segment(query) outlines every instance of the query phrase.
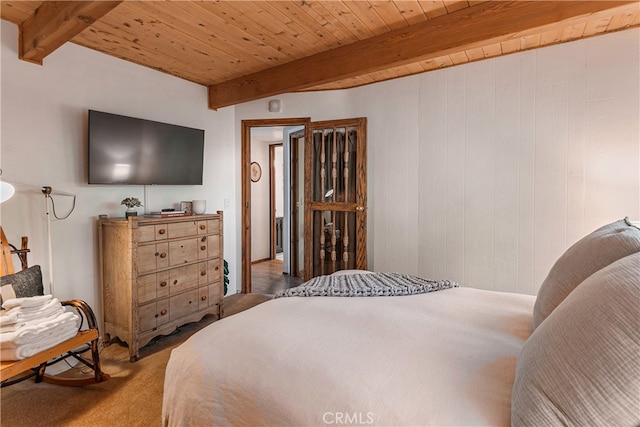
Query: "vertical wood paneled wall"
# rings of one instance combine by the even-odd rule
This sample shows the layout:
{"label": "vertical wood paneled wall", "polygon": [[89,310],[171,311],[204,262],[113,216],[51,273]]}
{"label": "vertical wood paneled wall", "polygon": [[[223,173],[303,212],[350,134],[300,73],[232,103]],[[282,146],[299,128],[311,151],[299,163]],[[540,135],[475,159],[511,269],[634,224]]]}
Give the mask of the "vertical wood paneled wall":
{"label": "vertical wood paneled wall", "polygon": [[371,267],[377,271],[402,271],[427,277],[454,279],[467,286],[535,295],[554,261],[574,242],[600,226],[626,216],[640,220],[640,39],[640,30],[632,30],[460,66],[354,90],[351,98],[353,115],[369,117],[369,242]]}

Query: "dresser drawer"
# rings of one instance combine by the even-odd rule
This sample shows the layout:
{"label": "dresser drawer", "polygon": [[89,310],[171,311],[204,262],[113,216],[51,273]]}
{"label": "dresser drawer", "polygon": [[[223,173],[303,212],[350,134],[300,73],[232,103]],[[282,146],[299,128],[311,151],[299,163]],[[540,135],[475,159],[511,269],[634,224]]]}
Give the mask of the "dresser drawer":
{"label": "dresser drawer", "polygon": [[221,292],[222,282],[218,282],[199,288],[199,309],[204,309],[218,304],[221,300],[222,290]]}
{"label": "dresser drawer", "polygon": [[164,272],[153,273],[138,277],[138,303],[143,304],[154,299],[168,296],[169,292],[169,271],[162,271]]}
{"label": "dresser drawer", "polygon": [[199,293],[197,288],[178,295],[170,297],[169,304],[170,318],[172,321],[191,314],[199,309]]}
{"label": "dresser drawer", "polygon": [[190,265],[174,268],[168,271],[169,276],[170,292],[171,295],[181,292],[187,289],[198,287],[201,269],[200,264],[192,264]]}
{"label": "dresser drawer", "polygon": [[209,296],[210,305],[221,304],[223,297],[223,282],[219,281],[208,286]]}
{"label": "dresser drawer", "polygon": [[216,259],[207,261],[207,276],[208,282],[213,282],[221,280],[222,275],[222,271],[220,259]]}
{"label": "dresser drawer", "polygon": [[168,300],[164,299],[157,302],[150,303],[139,307],[138,315],[139,323],[139,330],[142,332],[152,330],[157,327],[169,323],[170,317]]}
{"label": "dresser drawer", "polygon": [[139,242],[148,242],[156,240],[162,240],[167,239],[168,232],[168,228],[167,224],[160,224],[156,225],[143,225],[138,228],[139,234]]}
{"label": "dresser drawer", "polygon": [[206,259],[220,256],[220,235],[210,235],[208,236],[203,236],[198,238],[198,259]]}
{"label": "dresser drawer", "polygon": [[143,274],[147,272],[151,272],[155,270],[169,266],[169,246],[167,242],[152,244],[138,246],[137,256],[138,274]]}
{"label": "dresser drawer", "polygon": [[176,266],[196,261],[198,260],[198,253],[199,249],[198,244],[198,237],[193,238],[169,242],[169,266]]}
{"label": "dresser drawer", "polygon": [[218,234],[219,232],[220,221],[218,220],[197,221],[197,230],[198,234]]}
{"label": "dresser drawer", "polygon": [[208,286],[204,286],[204,287],[199,288],[199,295],[198,308],[201,309],[207,308],[209,306],[209,302],[210,300]]}
{"label": "dresser drawer", "polygon": [[204,309],[215,305],[219,303],[221,298],[221,283],[219,282],[214,284],[213,284],[199,288],[199,309]]}
{"label": "dresser drawer", "polygon": [[198,238],[198,258],[201,259],[205,259],[209,258],[208,253],[208,249],[209,245],[207,236],[202,236]]}
{"label": "dresser drawer", "polygon": [[198,234],[198,230],[196,221],[189,221],[185,222],[172,223],[168,224],[168,235],[170,239],[184,237],[195,236]]}
{"label": "dresser drawer", "polygon": [[221,257],[221,236],[219,235],[210,235],[208,238],[209,245],[209,249],[208,253],[210,257]]}
{"label": "dresser drawer", "polygon": [[209,274],[208,267],[208,262],[204,261],[197,264],[198,268],[198,278],[199,278],[198,282],[199,286],[205,285],[210,282],[208,272]]}

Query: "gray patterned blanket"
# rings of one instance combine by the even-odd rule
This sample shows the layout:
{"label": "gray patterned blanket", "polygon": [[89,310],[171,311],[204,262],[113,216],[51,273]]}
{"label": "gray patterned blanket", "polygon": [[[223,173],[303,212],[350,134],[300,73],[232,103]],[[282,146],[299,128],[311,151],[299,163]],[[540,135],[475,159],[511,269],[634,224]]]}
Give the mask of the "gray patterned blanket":
{"label": "gray patterned blanket", "polygon": [[452,288],[459,287],[458,283],[448,280],[430,280],[399,273],[367,273],[359,274],[318,276],[296,287],[284,290],[276,294],[274,298],[287,297],[333,296],[350,297],[377,296],[397,296],[418,294]]}

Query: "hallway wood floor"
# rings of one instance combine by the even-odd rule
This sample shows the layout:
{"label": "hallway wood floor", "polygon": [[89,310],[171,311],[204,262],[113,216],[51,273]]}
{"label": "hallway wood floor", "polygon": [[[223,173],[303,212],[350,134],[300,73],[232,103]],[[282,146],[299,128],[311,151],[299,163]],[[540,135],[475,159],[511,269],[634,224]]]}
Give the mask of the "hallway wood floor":
{"label": "hallway wood floor", "polygon": [[259,262],[251,265],[252,276],[252,286],[251,293],[274,296],[278,291],[297,286],[303,282],[302,278],[292,276],[283,274],[283,260],[274,259]]}

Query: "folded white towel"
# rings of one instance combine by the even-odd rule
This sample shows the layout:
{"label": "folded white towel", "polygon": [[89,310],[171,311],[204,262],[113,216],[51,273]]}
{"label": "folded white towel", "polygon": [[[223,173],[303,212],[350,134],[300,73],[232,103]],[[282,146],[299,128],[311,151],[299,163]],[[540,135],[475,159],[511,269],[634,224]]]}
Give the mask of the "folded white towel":
{"label": "folded white towel", "polygon": [[15,307],[8,311],[17,311],[18,315],[18,321],[25,322],[33,321],[41,319],[45,319],[57,316],[65,311],[64,307],[61,304],[55,297],[45,305],[38,309],[37,310],[25,309],[21,307]]}
{"label": "folded white towel", "polygon": [[14,332],[23,327],[27,324],[23,322],[21,323],[14,323],[0,326],[0,334],[5,333]]}
{"label": "folded white towel", "polygon": [[17,298],[9,299],[3,302],[2,307],[3,308],[8,310],[15,307],[37,307],[45,305],[51,300],[53,299],[53,295],[41,295],[43,296],[38,296]]}
{"label": "folded white towel", "polygon": [[60,342],[60,337],[68,337],[70,333],[72,336],[78,333],[78,330],[73,322],[57,326],[54,328],[49,330],[45,333],[38,334],[37,336],[22,340],[20,340],[20,344],[13,346],[7,346],[1,345],[0,349],[7,348],[15,348],[23,346],[43,345],[52,342]]}
{"label": "folded white towel", "polygon": [[77,334],[77,330],[73,329],[52,337],[43,341],[34,343],[21,345],[17,347],[0,349],[0,360],[4,361],[13,360],[21,360],[31,356],[54,346],[73,337]]}
{"label": "folded white towel", "polygon": [[8,310],[2,310],[8,316],[14,316],[3,322],[0,322],[0,326],[6,324],[11,323],[10,319],[15,318],[14,322],[24,322],[53,317],[62,313],[64,309],[58,299],[54,298],[47,301],[43,301],[43,305],[36,307],[32,306],[26,307],[18,306],[14,306]]}
{"label": "folded white towel", "polygon": [[43,321],[45,321],[50,318],[59,316],[65,312],[65,308],[61,306],[56,307],[52,307],[45,313],[34,315],[31,314],[27,315],[23,314],[19,314],[18,318],[18,322],[27,322],[33,324]]}
{"label": "folded white towel", "polygon": [[1,310],[0,313],[0,326],[12,325],[18,322],[18,313],[17,311]]}
{"label": "folded white towel", "polygon": [[50,319],[33,324],[28,323],[23,327],[13,332],[4,333],[0,334],[0,349],[9,348],[13,348],[25,344],[31,344],[37,342],[43,342],[53,336],[64,334],[69,330],[73,330],[77,331],[79,319],[78,315],[72,312],[64,312],[64,313]]}

